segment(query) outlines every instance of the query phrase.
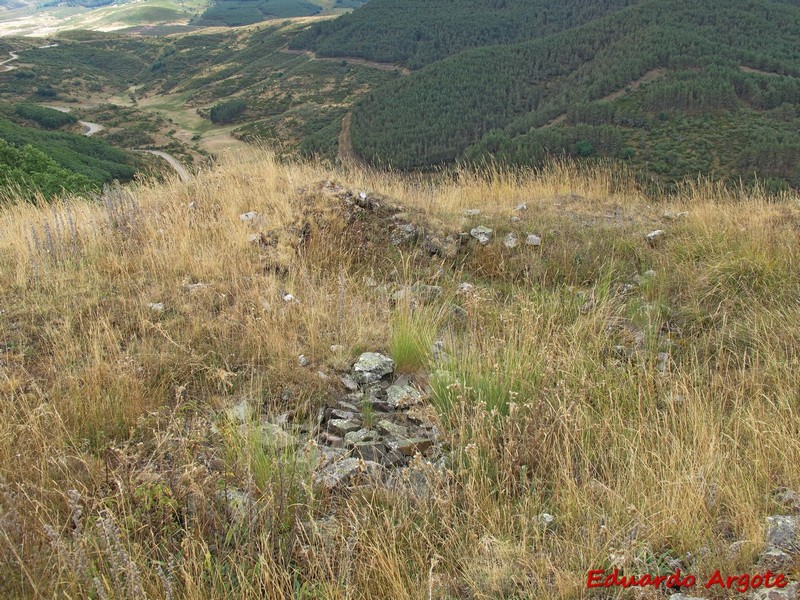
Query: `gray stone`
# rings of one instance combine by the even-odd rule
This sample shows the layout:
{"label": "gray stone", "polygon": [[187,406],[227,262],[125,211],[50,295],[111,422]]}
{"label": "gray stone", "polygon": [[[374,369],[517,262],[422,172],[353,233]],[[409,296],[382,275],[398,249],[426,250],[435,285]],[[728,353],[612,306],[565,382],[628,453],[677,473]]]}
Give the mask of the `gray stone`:
{"label": "gray stone", "polygon": [[782,572],[792,565],[793,561],[792,556],[780,549],[769,549],[762,553],[758,563],[764,568],[770,569],[774,572]]}
{"label": "gray stone", "polygon": [[791,516],[771,516],[767,518],[768,527],[766,543],[767,549],[774,549],[781,550],[790,554],[800,554],[800,518]]}
{"label": "gray stone", "polygon": [[397,246],[407,243],[413,243],[418,238],[418,231],[417,227],[410,223],[404,223],[406,224],[399,225],[395,227],[390,237],[391,244]]}
{"label": "gray stone", "polygon": [[522,204],[518,204],[515,208],[516,211],[524,211],[528,209],[528,207],[526,203],[520,203]]}
{"label": "gray stone", "polygon": [[257,217],[258,216],[258,212],[254,211],[250,211],[240,214],[240,220],[245,221],[243,222],[251,221]]}
{"label": "gray stone", "polygon": [[754,600],[798,600],[798,583],[794,582],[789,584],[785,587],[780,589],[773,588],[769,589],[762,588],[755,591],[751,597]]}
{"label": "gray stone", "polygon": [[330,346],[330,351],[335,354],[343,352],[346,348],[342,345],[338,344],[334,344]]}
{"label": "gray stone", "polygon": [[408,384],[402,385],[391,385],[387,390],[387,401],[396,408],[404,408],[418,404],[422,401],[422,394],[417,390]]}
{"label": "gray stone", "polygon": [[480,226],[475,228],[471,229],[470,233],[471,237],[477,239],[482,245],[486,245],[492,240],[493,236],[493,230],[487,227]]}
{"label": "gray stone", "polygon": [[643,273],[642,277],[646,279],[650,279],[655,278],[657,274],[656,271],[651,269]]}
{"label": "gray stone", "polygon": [[547,526],[551,525],[555,520],[554,516],[548,513],[544,512],[539,515],[538,518],[539,522],[544,525]]}
{"label": "gray stone", "polygon": [[353,411],[344,408],[336,408],[331,410],[330,417],[331,419],[358,420],[359,410]]}
{"label": "gray stone", "polygon": [[774,495],[775,500],[789,510],[796,513],[800,513],[800,495],[792,489],[782,487],[775,490]]}
{"label": "gray stone", "polygon": [[403,454],[396,450],[387,449],[384,454],[380,461],[382,465],[388,468],[392,468],[400,466],[406,463],[407,459]]}
{"label": "gray stone", "polygon": [[658,243],[663,240],[666,235],[666,232],[662,230],[654,230],[645,236],[646,241],[651,245],[654,246]]}
{"label": "gray stone", "polygon": [[348,433],[359,430],[361,428],[361,424],[357,421],[353,419],[331,419],[327,424],[328,431],[338,436],[344,436]]}
{"label": "gray stone", "polygon": [[362,428],[356,431],[350,432],[345,435],[345,443],[348,447],[352,447],[360,443],[368,442],[377,440],[379,436],[376,431]]}
{"label": "gray stone", "polygon": [[423,453],[433,445],[433,441],[431,439],[418,437],[418,438],[403,439],[387,442],[387,446],[392,450],[396,450],[405,456],[412,456],[418,453]]}
{"label": "gray stone", "polygon": [[505,237],[503,241],[504,246],[510,249],[516,248],[519,244],[517,236],[513,232],[509,232]]}
{"label": "gray stone", "polygon": [[688,212],[677,212],[667,211],[662,214],[662,218],[669,221],[674,221],[683,219],[684,217],[688,215]]}
{"label": "gray stone", "polygon": [[392,359],[379,353],[366,352],[362,354],[353,367],[353,378],[356,383],[363,384],[367,384],[375,382],[390,374],[394,371],[395,364]]}
{"label": "gray stone", "polygon": [[359,389],[358,383],[349,375],[344,375],[340,377],[340,380],[346,389],[354,392]]}
{"label": "gray stone", "polygon": [[157,312],[163,312],[165,308],[165,306],[163,302],[158,302],[156,303],[149,303],[148,306],[152,311]]}
{"label": "gray stone", "polygon": [[311,362],[309,358],[304,355],[300,355],[298,358],[298,362],[300,367],[307,367],[309,366]]}
{"label": "gray stone", "polygon": [[320,471],[314,474],[314,482],[328,490],[340,489],[352,483],[356,483],[363,478],[372,479],[379,479],[383,470],[380,464],[351,457],[337,461],[329,465]]}
{"label": "gray stone", "polygon": [[515,215],[513,215],[510,220],[511,220],[512,223],[516,223],[521,222],[521,218],[519,216]]}
{"label": "gray stone", "polygon": [[541,238],[534,234],[529,234],[526,238],[525,244],[529,246],[537,247],[541,245]]}
{"label": "gray stone", "polygon": [[380,442],[369,441],[365,442],[360,442],[355,444],[352,451],[353,455],[366,461],[381,463],[386,453],[385,445]]}
{"label": "gray stone", "polygon": [[475,217],[480,216],[481,212],[479,209],[465,209],[462,213],[464,217]]}
{"label": "gray stone", "polygon": [[382,433],[387,436],[395,438],[404,438],[408,436],[408,432],[407,428],[387,419],[380,419],[376,425],[377,429]]}

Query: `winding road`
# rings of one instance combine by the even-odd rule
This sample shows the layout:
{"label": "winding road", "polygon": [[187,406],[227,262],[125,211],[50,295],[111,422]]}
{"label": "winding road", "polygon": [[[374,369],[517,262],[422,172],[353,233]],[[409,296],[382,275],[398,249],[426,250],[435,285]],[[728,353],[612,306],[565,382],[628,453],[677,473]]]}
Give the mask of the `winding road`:
{"label": "winding road", "polygon": [[[95,123],[83,121],[77,121],[84,129],[83,134],[88,137],[93,135],[104,129],[102,125]],[[60,112],[67,113],[71,113],[71,108],[67,107],[56,106],[50,105],[42,105],[46,108],[49,108]]]}
{"label": "winding road", "polygon": [[190,175],[184,166],[174,157],[166,152],[154,150],[143,150],[143,152],[151,154],[160,157],[170,164],[170,165],[176,172],[182,182],[186,182],[190,180]]}
{"label": "winding road", "polygon": [[13,52],[9,52],[10,58],[1,62],[0,64],[3,68],[3,72],[11,71],[18,68],[16,66],[6,64],[19,59],[19,56]]}

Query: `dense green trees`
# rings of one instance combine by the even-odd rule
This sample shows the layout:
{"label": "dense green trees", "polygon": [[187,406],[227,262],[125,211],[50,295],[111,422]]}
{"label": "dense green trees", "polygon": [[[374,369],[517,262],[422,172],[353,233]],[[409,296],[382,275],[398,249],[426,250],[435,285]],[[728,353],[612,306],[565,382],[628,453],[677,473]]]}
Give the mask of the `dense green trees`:
{"label": "dense green trees", "polygon": [[218,104],[211,108],[210,113],[210,120],[216,124],[227,124],[232,123],[238,120],[247,108],[247,101],[237,98]]}
{"label": "dense green trees", "polygon": [[120,181],[131,181],[139,164],[136,156],[112,146],[101,140],[75,134],[48,131],[20,126],[7,120],[0,118],[0,136],[8,145],[20,148],[30,146],[40,152],[59,167],[69,172],[81,175],[98,186],[116,179]]}
{"label": "dense green trees", "polygon": [[77,119],[74,115],[53,109],[29,103],[18,103],[15,107],[16,114],[23,118],[34,122],[47,129],[57,129],[66,125],[76,123]]}
{"label": "dense green trees", "polygon": [[322,56],[351,56],[386,62],[402,63],[413,69],[441,60],[470,48],[499,44],[506,44],[543,37],[581,25],[637,2],[637,0],[490,0],[409,0],[399,6],[395,0],[372,0],[361,9],[332,21],[320,22],[290,42],[290,48],[310,48]]}
{"label": "dense green trees", "polygon": [[[425,168],[462,159],[480,161],[498,159],[518,164],[537,164],[554,154],[567,154],[578,157],[607,156],[627,159],[669,181],[702,173],[733,177],[754,172],[798,184],[792,136],[799,130],[796,108],[800,98],[800,2],[732,0],[722,5],[712,0],[646,0],[564,33],[513,45],[496,45],[472,49],[426,67],[367,95],[355,108],[351,133],[355,152],[373,163],[402,168]],[[640,77],[650,82],[636,90]],[[675,130],[683,131],[679,139],[672,136]],[[724,131],[712,129],[723,122]]]}
{"label": "dense green trees", "polygon": [[0,197],[6,195],[33,199],[40,195],[46,198],[65,193],[81,193],[96,189],[97,185],[87,177],[62,168],[43,152],[29,145],[19,148],[7,143],[4,139],[0,139]]}

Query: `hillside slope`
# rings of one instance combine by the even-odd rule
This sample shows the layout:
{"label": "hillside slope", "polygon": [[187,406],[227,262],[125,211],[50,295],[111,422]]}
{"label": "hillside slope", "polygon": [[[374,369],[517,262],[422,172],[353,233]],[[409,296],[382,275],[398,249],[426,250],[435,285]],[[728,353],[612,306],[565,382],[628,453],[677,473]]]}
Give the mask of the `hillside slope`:
{"label": "hillside slope", "polygon": [[581,25],[635,3],[640,0],[501,0],[460,0],[456,2],[437,0],[413,0],[403,3],[401,11],[393,0],[372,0],[364,7],[336,20],[316,24],[291,42],[290,48],[311,48],[321,56],[353,56],[381,62],[400,63],[413,69],[432,63],[470,48],[488,45],[505,44],[542,37]]}
{"label": "hillside slope", "polygon": [[[701,173],[729,178],[753,172],[798,186],[800,178],[796,163],[800,64],[796,50],[800,45],[800,7],[797,2],[756,2],[740,0],[729,2],[648,0],[557,35],[514,45],[498,45],[472,49],[424,68],[369,95],[355,109],[351,134],[355,151],[372,162],[403,168],[429,167],[468,157],[476,160],[497,155],[514,163],[539,164],[547,154],[598,155],[636,159],[638,166],[658,172],[653,163],[669,161],[668,153],[697,154],[699,160],[661,169],[669,181]],[[652,82],[630,93],[642,78]],[[667,138],[680,129],[682,142]],[[771,161],[782,166],[771,172],[768,167]],[[753,157],[775,155],[775,161]],[[708,134],[726,132],[722,139]]]}
{"label": "hillside slope", "polygon": [[[0,590],[2,598],[348,599],[501,598],[585,599],[588,570],[695,574],[699,597],[724,597],[728,590],[701,588],[712,573],[764,573],[761,558],[782,561],[775,570],[793,582],[800,578],[800,516],[800,421],[797,374],[800,357],[800,198],[695,185],[673,199],[647,197],[620,172],[563,165],[543,171],[419,179],[283,161],[252,150],[199,173],[193,182],[144,183],[106,190],[101,201],[69,199],[45,206],[22,202],[0,207]],[[661,590],[647,588],[642,597],[663,598]]]}

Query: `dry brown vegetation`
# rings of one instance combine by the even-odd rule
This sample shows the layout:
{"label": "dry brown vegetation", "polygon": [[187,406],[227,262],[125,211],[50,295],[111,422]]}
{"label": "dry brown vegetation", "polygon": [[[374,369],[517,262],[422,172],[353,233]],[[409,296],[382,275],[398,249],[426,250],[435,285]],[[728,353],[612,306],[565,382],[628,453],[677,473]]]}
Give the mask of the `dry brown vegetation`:
{"label": "dry brown vegetation", "polygon": [[[669,570],[675,561],[694,574],[749,571],[764,546],[765,516],[785,511],[772,492],[781,487],[800,489],[800,403],[797,384],[800,364],[800,209],[796,195],[776,199],[699,184],[659,203],[647,198],[616,172],[558,164],[543,172],[469,174],[441,181],[278,161],[268,152],[250,151],[185,183],[149,184],[108,192],[103,202],[69,198],[46,206],[10,201],[0,215],[0,596],[89,598],[584,598],[587,570],[617,566],[639,573]],[[223,411],[245,395],[275,414],[291,408],[295,424],[313,416],[335,386],[333,376],[366,350],[383,350],[429,388],[449,454],[444,472],[419,461],[415,468],[428,476],[428,493],[416,496],[369,485],[331,496],[313,488],[306,453],[263,447],[225,422]],[[382,195],[381,205],[400,205],[404,218],[446,235],[481,223],[495,228],[495,240],[484,248],[471,241],[443,259],[387,241],[395,213],[372,211],[352,221],[337,196],[325,190],[326,180]],[[445,292],[433,305],[413,310],[386,300],[394,285],[435,281]],[[541,235],[542,247],[506,248],[501,241],[508,231]],[[227,489],[246,490],[254,501],[237,512],[225,498]],[[440,338],[452,360],[436,363],[429,347]],[[467,309],[466,324],[446,318],[453,302]],[[654,228],[667,233],[654,248],[643,237]],[[260,217],[244,223],[238,215],[253,209]],[[685,217],[665,221],[664,211],[687,212]],[[298,366],[300,353],[312,358],[312,369]],[[464,219],[465,208],[481,209],[481,217]],[[462,281],[475,284],[467,295],[457,292]],[[262,244],[247,240],[262,231]]]}

